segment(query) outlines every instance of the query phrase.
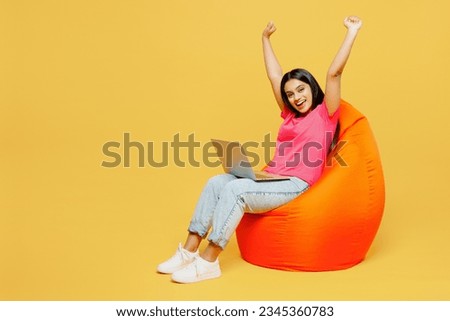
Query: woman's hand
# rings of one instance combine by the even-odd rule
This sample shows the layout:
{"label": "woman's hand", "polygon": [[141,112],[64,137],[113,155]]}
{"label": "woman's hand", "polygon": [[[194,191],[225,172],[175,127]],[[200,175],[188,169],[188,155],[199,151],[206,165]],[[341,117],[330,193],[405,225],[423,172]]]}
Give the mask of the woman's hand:
{"label": "woman's hand", "polygon": [[361,28],[362,24],[362,21],[359,17],[355,16],[349,16],[344,19],[344,25],[348,30],[352,30],[357,31]]}
{"label": "woman's hand", "polygon": [[276,31],[276,27],[274,23],[271,20],[267,25],[263,31],[263,37],[269,39],[272,34]]}

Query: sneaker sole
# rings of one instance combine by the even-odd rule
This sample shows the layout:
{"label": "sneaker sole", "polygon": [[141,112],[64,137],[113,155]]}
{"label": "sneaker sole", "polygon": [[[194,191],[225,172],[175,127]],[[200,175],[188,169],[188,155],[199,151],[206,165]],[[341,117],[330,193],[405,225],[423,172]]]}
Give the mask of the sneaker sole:
{"label": "sneaker sole", "polygon": [[173,275],[172,276],[172,281],[176,282],[177,283],[182,283],[184,284],[193,283],[206,280],[211,279],[217,278],[221,276],[221,271],[220,271],[213,273],[194,278],[186,278],[188,279],[183,278],[179,278]]}
{"label": "sneaker sole", "polygon": [[184,268],[192,262],[190,262],[182,266],[176,268],[170,269],[166,269],[158,267],[157,268],[157,272],[163,274],[172,274]]}

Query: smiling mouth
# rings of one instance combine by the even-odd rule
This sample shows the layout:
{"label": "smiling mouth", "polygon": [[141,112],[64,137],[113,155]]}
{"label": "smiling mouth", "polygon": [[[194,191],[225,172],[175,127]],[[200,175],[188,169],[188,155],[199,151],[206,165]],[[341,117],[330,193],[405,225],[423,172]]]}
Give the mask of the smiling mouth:
{"label": "smiling mouth", "polygon": [[302,99],[304,100],[299,101],[296,103],[294,104],[298,107],[300,107],[305,101],[306,103],[306,99]]}

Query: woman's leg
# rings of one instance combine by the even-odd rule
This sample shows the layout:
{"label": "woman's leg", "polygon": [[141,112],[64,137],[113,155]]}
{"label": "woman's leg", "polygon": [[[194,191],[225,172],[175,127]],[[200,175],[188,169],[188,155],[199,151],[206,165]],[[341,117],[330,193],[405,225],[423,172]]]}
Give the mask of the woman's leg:
{"label": "woman's leg", "polygon": [[265,212],[287,203],[305,191],[308,187],[308,183],[296,178],[291,178],[290,180],[265,182],[255,182],[249,179],[242,179],[232,180],[223,187],[216,204],[211,218],[212,222],[212,232],[208,238],[210,242],[204,252],[195,260],[184,268],[175,272],[172,276],[172,280],[182,283],[189,283],[219,277],[221,274],[218,257],[230,239],[245,212],[256,213]]}
{"label": "woman's leg", "polygon": [[193,217],[189,226],[189,232],[183,247],[180,243],[174,255],[169,259],[158,265],[157,271],[161,273],[173,273],[185,267],[198,257],[198,248],[201,241],[208,232],[211,226],[212,219],[212,215],[219,199],[221,191],[228,182],[238,179],[235,176],[227,174],[222,174],[210,178],[203,190],[196,206]]}
{"label": "woman's leg", "polygon": [[188,232],[188,235],[184,244],[183,248],[191,252],[196,252],[203,238],[203,237],[196,233],[190,232]]}

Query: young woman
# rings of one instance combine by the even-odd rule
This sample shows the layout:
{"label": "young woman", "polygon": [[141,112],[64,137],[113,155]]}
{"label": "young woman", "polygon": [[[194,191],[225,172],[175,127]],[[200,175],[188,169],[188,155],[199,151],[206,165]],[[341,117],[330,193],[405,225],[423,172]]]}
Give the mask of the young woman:
{"label": "young woman", "polygon": [[[271,21],[265,28],[262,35],[263,51],[266,71],[283,118],[283,122],[279,130],[274,157],[265,169],[268,172],[288,176],[290,180],[265,182],[256,182],[250,179],[240,178],[227,174],[223,174],[212,177],[203,189],[188,229],[188,236],[183,246],[179,244],[175,254],[156,268],[158,272],[172,274],[172,280],[181,283],[190,283],[219,277],[221,273],[218,257],[227,244],[245,212],[254,213],[262,213],[283,205],[300,195],[318,180],[323,170],[328,150],[338,122],[339,115],[341,76],[362,22],[357,16],[351,16],[344,19],[344,26],[348,29],[345,38],[327,73],[325,93],[324,94],[314,77],[305,69],[294,69],[284,75],[271,46],[270,37],[277,29]],[[210,229],[209,244],[201,254],[198,252],[199,245]]]}

